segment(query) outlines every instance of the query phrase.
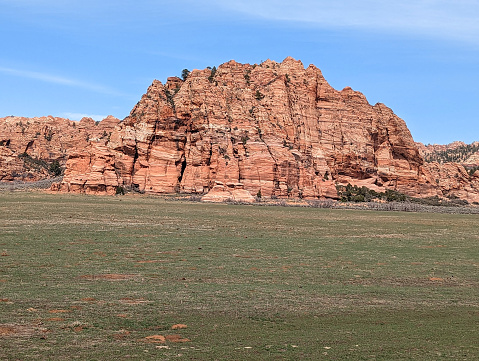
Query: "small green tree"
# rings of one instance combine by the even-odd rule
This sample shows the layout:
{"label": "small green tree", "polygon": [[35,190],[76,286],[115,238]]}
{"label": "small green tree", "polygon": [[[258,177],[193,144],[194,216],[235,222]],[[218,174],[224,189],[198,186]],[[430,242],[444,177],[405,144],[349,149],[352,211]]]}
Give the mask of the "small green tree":
{"label": "small green tree", "polygon": [[211,82],[214,82],[214,78],[217,70],[215,66],[213,66],[212,70],[211,68],[211,73],[209,77],[208,76],[208,80]]}
{"label": "small green tree", "polygon": [[187,69],[183,69],[182,72],[181,76],[184,82],[187,79],[190,73],[191,72]]}
{"label": "small green tree", "polygon": [[265,96],[258,90],[256,90],[255,97],[258,100],[262,100]]}
{"label": "small green tree", "polygon": [[54,160],[50,165],[49,167],[49,171],[52,175],[56,176],[56,177],[61,175],[63,171],[60,164],[58,160]]}
{"label": "small green tree", "polygon": [[261,197],[262,199],[262,194],[261,190],[262,189],[258,190],[256,197],[260,199]]}

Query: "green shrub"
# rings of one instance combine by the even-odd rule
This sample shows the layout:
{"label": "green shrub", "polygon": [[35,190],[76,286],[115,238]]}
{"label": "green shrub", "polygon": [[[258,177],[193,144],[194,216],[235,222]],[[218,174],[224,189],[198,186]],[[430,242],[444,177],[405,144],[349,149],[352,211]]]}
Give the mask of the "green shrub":
{"label": "green shrub", "polygon": [[208,78],[208,79],[211,83],[214,82],[214,78],[216,74],[217,69],[216,68],[214,65],[212,69],[211,68],[211,73],[209,77]]}
{"label": "green shrub", "polygon": [[44,136],[44,137],[47,141],[51,141],[53,137],[53,133],[54,134],[52,130],[50,128],[47,133]]}
{"label": "green shrub", "polygon": [[187,69],[183,69],[182,72],[181,76],[184,82],[187,79],[190,73],[191,72]]}
{"label": "green shrub", "polygon": [[472,167],[468,169],[467,170],[470,176],[473,176],[476,171],[479,170],[479,166],[475,166],[477,167]]}
{"label": "green shrub", "polygon": [[50,165],[49,168],[49,172],[56,177],[61,175],[63,171],[63,170],[58,160],[54,160]]}
{"label": "green shrub", "polygon": [[250,85],[250,70],[248,70],[244,76],[244,77],[246,81],[247,85]]}
{"label": "green shrub", "polygon": [[258,100],[262,100],[265,96],[258,90],[256,90],[255,97]]}
{"label": "green shrub", "polygon": [[470,144],[466,145],[462,145],[457,147],[453,149],[449,149],[442,151],[436,151],[431,153],[424,156],[424,160],[427,162],[436,162],[441,163],[452,162],[456,162],[460,163],[464,161],[468,158],[473,154],[479,151],[479,145],[475,144]]}
{"label": "green shrub", "polygon": [[397,191],[388,189],[384,192],[377,192],[364,186],[362,187],[354,186],[348,183],[346,186],[340,185],[336,185],[337,192],[339,197],[342,202],[369,202],[373,200],[384,200],[388,202],[403,202],[407,200],[407,196]]}

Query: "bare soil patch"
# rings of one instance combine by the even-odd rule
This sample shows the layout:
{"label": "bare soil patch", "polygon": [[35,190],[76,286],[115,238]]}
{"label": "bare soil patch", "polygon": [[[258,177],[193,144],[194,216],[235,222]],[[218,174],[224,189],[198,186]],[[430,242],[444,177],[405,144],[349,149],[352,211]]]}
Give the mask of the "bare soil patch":
{"label": "bare soil patch", "polygon": [[177,343],[190,342],[190,340],[186,338],[183,338],[181,335],[177,334],[173,334],[171,335],[167,335],[166,334],[165,339],[170,342]]}
{"label": "bare soil patch", "polygon": [[8,324],[0,324],[0,337],[26,337],[34,335],[38,330],[35,328],[31,326],[22,325]]}
{"label": "bare soil patch", "polygon": [[145,340],[150,343],[162,343],[166,342],[166,340],[165,336],[159,335],[153,335],[145,337]]}
{"label": "bare soil patch", "polygon": [[188,327],[186,324],[176,324],[171,327],[172,330],[179,329],[184,329]]}

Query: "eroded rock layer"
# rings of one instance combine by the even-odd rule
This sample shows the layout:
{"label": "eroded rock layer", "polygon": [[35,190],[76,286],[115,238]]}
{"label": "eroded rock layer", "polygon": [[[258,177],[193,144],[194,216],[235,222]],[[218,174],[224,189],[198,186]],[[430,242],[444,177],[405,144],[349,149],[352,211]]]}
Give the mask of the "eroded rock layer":
{"label": "eroded rock layer", "polygon": [[[349,88],[337,91],[329,85],[318,68],[312,65],[306,68],[300,62],[288,57],[281,63],[266,61],[259,65],[240,64],[232,60],[215,69],[193,70],[185,81],[175,77],[169,78],[165,84],[155,80],[130,114],[115,130],[107,143],[92,143],[84,150],[70,156],[61,189],[65,191],[113,193],[118,186],[130,187],[139,191],[158,193],[172,193],[176,192],[206,194],[212,189],[218,197],[218,189],[229,184],[253,196],[274,197],[337,198],[335,184],[356,184],[378,190],[389,188],[414,196],[443,196],[443,190],[436,180],[441,171],[424,163],[405,123],[383,104],[370,105],[364,95]],[[471,189],[458,195],[473,200],[479,186],[470,184],[470,177],[459,168],[453,171]],[[451,187],[447,192],[456,192]]]}
{"label": "eroded rock layer", "polygon": [[169,78],[165,84],[155,80],[127,118],[121,121],[110,116],[98,124],[88,117],[79,122],[53,117],[31,118],[8,117],[0,119],[0,181],[37,180],[52,176],[48,165],[55,161],[66,168],[63,181],[53,188],[61,191],[113,194],[119,187],[152,193],[184,193],[205,195],[203,200],[216,201],[227,199],[251,202],[255,196],[270,197],[337,198],[336,185],[349,183],[381,191],[392,189],[417,197],[434,196],[465,199],[471,202],[479,202],[479,175],[457,163],[425,163],[405,123],[383,104],[370,105],[364,95],[349,88],[337,91],[327,83],[319,69],[312,65],[306,68],[300,62],[288,57],[281,63],[266,61],[259,65],[241,64],[231,61],[213,69],[193,70],[184,81],[176,77]]}
{"label": "eroded rock layer", "polygon": [[51,177],[57,169],[51,167],[53,162],[57,162],[57,167],[63,167],[70,153],[85,148],[92,142],[107,142],[113,128],[121,121],[111,116],[96,124],[92,118],[84,118],[79,122],[71,121],[67,119],[48,116],[49,117],[28,118],[11,116],[11,117],[0,118],[0,181],[34,181]]}

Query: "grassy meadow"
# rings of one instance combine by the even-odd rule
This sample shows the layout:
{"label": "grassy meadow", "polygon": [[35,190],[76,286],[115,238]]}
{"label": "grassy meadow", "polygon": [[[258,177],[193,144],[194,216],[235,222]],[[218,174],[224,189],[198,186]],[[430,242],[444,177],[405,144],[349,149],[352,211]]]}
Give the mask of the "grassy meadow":
{"label": "grassy meadow", "polygon": [[479,360],[479,215],[370,211],[194,203],[155,197],[135,196],[100,197],[80,195],[53,195],[31,192],[2,192],[0,196],[0,360],[177,360]]}

